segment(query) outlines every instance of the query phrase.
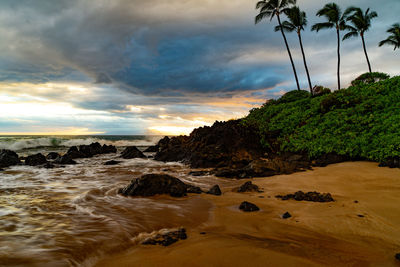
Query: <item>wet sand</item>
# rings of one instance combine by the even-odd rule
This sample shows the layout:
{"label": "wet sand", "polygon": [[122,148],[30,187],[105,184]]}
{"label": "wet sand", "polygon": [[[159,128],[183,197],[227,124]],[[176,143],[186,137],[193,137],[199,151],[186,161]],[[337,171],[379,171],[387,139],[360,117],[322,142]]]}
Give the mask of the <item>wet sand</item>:
{"label": "wet sand", "polygon": [[[188,240],[180,241],[168,247],[147,246],[139,245],[129,250],[101,260],[96,266],[268,266],[399,266],[393,256],[400,251],[400,169],[378,168],[376,163],[366,162],[348,162],[289,175],[252,179],[253,183],[263,188],[264,193],[238,193],[232,192],[233,187],[222,187],[223,196],[201,195],[203,199],[207,200],[213,204],[209,220],[197,227],[188,229]],[[299,190],[307,191],[330,192],[336,201],[331,203],[298,202],[293,200],[285,201],[274,198],[279,194],[293,193]],[[243,201],[248,201],[260,206],[261,212],[245,213],[238,210],[238,206]],[[293,217],[285,220],[280,216],[288,211]],[[243,184],[246,180],[240,180],[235,186]]]}

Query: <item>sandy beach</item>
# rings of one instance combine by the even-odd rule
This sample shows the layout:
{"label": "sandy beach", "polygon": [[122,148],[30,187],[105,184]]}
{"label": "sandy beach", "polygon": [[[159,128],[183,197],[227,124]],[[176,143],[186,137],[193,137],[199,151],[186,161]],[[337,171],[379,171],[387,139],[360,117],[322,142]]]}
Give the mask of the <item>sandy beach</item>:
{"label": "sandy beach", "polygon": [[[400,207],[398,203],[398,197],[400,193],[400,169],[379,168],[375,162],[346,162],[295,174],[253,179],[253,183],[263,189],[264,193],[237,193],[232,191],[234,187],[222,187],[223,196],[215,196],[203,194],[199,197],[212,203],[209,219],[198,227],[180,225],[187,228],[188,239],[167,247],[139,245],[127,251],[106,258],[98,262],[96,266],[263,266],[398,266],[394,255],[400,251]],[[275,195],[293,193],[300,190],[306,192],[310,191],[327,192],[331,193],[336,202],[326,203],[300,202],[292,200],[285,201],[275,198]],[[242,201],[250,201],[262,209],[258,212],[247,213],[240,211],[238,207]],[[288,211],[293,217],[282,220],[281,215]],[[243,184],[246,180],[239,180],[236,186]]]}

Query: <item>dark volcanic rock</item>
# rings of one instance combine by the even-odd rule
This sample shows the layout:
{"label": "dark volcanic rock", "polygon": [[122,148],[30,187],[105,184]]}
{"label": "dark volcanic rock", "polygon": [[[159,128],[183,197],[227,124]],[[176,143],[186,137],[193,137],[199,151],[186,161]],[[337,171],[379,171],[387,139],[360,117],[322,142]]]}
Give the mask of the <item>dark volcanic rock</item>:
{"label": "dark volcanic rock", "polygon": [[159,146],[157,145],[153,145],[155,146],[149,146],[146,150],[145,148],[144,152],[158,152],[159,148]]}
{"label": "dark volcanic rock", "polygon": [[42,165],[43,164],[47,163],[46,157],[40,153],[37,154],[28,156],[25,160],[25,165],[34,166]]}
{"label": "dark volcanic rock", "polygon": [[396,168],[400,168],[400,158],[396,157],[390,157],[392,158],[388,158],[384,161],[379,164],[379,167],[383,167]]}
{"label": "dark volcanic rock", "polygon": [[395,259],[399,260],[400,262],[400,253],[398,253],[395,255]]}
{"label": "dark volcanic rock", "polygon": [[112,161],[108,161],[103,164],[106,165],[117,165],[122,162],[120,161],[110,160]]}
{"label": "dark volcanic rock", "polygon": [[77,162],[72,159],[74,158],[71,158],[70,154],[66,154],[62,156],[57,158],[57,159],[52,162],[55,164],[71,165],[75,165],[76,163]]}
{"label": "dark volcanic rock", "polygon": [[251,183],[253,182],[249,181],[248,181],[238,188],[237,192],[241,192],[239,193],[246,192],[262,192],[257,185]]}
{"label": "dark volcanic rock", "polygon": [[18,155],[14,151],[2,149],[1,151],[0,149],[0,168],[2,168],[11,166],[19,164],[20,162]]}
{"label": "dark volcanic rock", "polygon": [[260,209],[255,204],[245,201],[240,204],[239,209],[246,212],[250,212],[259,211]]}
{"label": "dark volcanic rock", "polygon": [[119,193],[125,196],[144,196],[144,197],[157,195],[158,194],[168,194],[174,197],[181,197],[186,195],[187,189],[187,185],[178,179],[174,177],[168,175],[160,174],[148,174],[136,179],[132,180],[131,184],[124,188],[119,190]]}
{"label": "dark volcanic rock", "polygon": [[214,185],[207,193],[208,194],[210,194],[218,196],[222,195],[222,193],[219,186],[218,185]]}
{"label": "dark volcanic rock", "polygon": [[116,147],[111,145],[105,145],[105,143],[102,147],[101,144],[97,142],[96,142],[89,145],[80,145],[79,148],[75,146],[69,148],[68,152],[67,153],[71,159],[86,158],[90,158],[96,155],[103,154],[116,153],[117,151]]}
{"label": "dark volcanic rock", "polygon": [[228,167],[241,168],[245,166],[253,160],[258,158],[263,155],[264,150],[261,146],[259,136],[255,130],[242,125],[239,120],[225,122],[215,122],[213,126],[209,127],[204,127],[196,129],[188,136],[182,136],[170,138],[166,137],[159,141],[159,151],[155,157],[156,160],[165,161],[184,161],[194,168],[223,167]]}
{"label": "dark volcanic rock", "polygon": [[199,194],[203,193],[202,189],[199,187],[194,186],[190,185],[187,185],[187,193],[190,193]]}
{"label": "dark volcanic rock", "polygon": [[279,199],[286,200],[293,199],[297,201],[302,201],[321,202],[333,202],[334,200],[331,195],[330,193],[323,193],[323,194],[316,192],[312,192],[304,193],[303,191],[299,191],[295,193],[282,196],[280,195],[276,196],[276,198],[281,198]]}
{"label": "dark volcanic rock", "polygon": [[287,219],[292,217],[292,215],[288,212],[287,212],[283,214],[282,217],[283,219]]}
{"label": "dark volcanic rock", "polygon": [[168,246],[180,240],[184,240],[187,239],[186,229],[182,228],[176,231],[172,231],[165,234],[159,234],[152,238],[149,238],[142,242],[143,245],[157,245]]}
{"label": "dark volcanic rock", "polygon": [[122,158],[126,159],[141,158],[146,158],[146,157],[138,148],[134,146],[129,146],[131,147],[127,147],[121,154]]}
{"label": "dark volcanic rock", "polygon": [[101,154],[117,153],[115,152],[117,152],[117,148],[115,146],[111,145],[109,145],[103,144],[101,152]]}
{"label": "dark volcanic rock", "polygon": [[58,158],[58,157],[61,155],[55,152],[50,152],[46,157],[46,159],[50,160],[54,160]]}
{"label": "dark volcanic rock", "polygon": [[319,167],[324,167],[331,164],[339,163],[344,162],[349,160],[350,158],[346,156],[335,154],[337,153],[329,153],[321,156],[313,162],[313,165]]}

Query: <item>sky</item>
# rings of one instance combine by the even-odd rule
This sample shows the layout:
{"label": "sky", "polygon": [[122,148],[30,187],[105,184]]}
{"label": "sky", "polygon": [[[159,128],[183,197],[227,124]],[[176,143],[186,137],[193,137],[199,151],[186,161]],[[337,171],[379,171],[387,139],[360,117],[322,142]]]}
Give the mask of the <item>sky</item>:
{"label": "sky", "polygon": [[[149,134],[188,134],[193,128],[211,124],[217,120],[225,120],[243,117],[253,108],[296,88],[289,59],[281,35],[273,30],[277,23],[275,19],[254,26],[255,0],[96,0],[1,0],[0,8],[0,134],[74,134],[78,135],[91,134],[126,135]],[[298,5],[307,13],[309,25],[303,34],[303,42],[313,83],[336,89],[336,36],[334,30],[328,30],[317,33],[310,31],[311,24],[324,21],[314,15],[328,0],[298,0]],[[396,75],[400,73],[400,52],[390,47],[378,47],[379,41],[387,37],[386,31],[389,26],[399,21],[400,0],[337,0],[338,4],[344,9],[350,5],[370,8],[378,13],[379,17],[373,21],[372,28],[366,35],[366,43],[373,70]],[[356,38],[342,42],[342,81],[344,88],[355,78],[368,70],[360,39]],[[288,34],[289,44],[292,51],[302,88],[308,90],[297,34]]]}

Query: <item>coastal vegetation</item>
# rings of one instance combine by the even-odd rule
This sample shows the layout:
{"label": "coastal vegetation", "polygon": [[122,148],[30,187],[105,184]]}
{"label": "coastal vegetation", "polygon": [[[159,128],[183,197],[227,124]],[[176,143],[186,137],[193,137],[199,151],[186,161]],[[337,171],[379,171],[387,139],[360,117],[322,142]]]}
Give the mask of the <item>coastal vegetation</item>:
{"label": "coastal vegetation", "polygon": [[340,155],[347,156],[352,159],[363,159],[381,162],[400,156],[400,138],[398,132],[400,125],[400,115],[398,111],[400,100],[400,77],[395,77],[371,84],[371,74],[369,73],[352,82],[355,86],[319,96],[312,96],[306,91],[293,91],[286,94],[277,100],[270,100],[261,107],[251,110],[249,115],[241,122],[247,126],[256,128],[261,138],[262,145],[268,150],[272,149],[281,153],[289,152],[305,153],[311,158],[317,158],[325,154],[334,153]]}

